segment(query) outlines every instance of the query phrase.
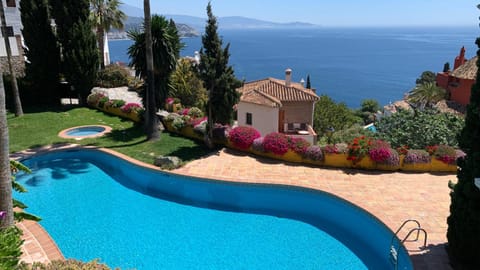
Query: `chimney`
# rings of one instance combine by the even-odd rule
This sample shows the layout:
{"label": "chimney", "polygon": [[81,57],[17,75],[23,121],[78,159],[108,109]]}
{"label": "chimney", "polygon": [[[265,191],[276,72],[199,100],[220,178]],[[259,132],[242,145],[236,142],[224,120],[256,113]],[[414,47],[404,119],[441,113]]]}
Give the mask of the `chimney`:
{"label": "chimney", "polygon": [[465,49],[463,46],[460,51],[460,54],[455,58],[454,67],[453,71],[462,65],[466,62],[465,55]]}
{"label": "chimney", "polygon": [[288,87],[290,87],[291,83],[291,76],[292,70],[289,68],[285,70],[285,85]]}

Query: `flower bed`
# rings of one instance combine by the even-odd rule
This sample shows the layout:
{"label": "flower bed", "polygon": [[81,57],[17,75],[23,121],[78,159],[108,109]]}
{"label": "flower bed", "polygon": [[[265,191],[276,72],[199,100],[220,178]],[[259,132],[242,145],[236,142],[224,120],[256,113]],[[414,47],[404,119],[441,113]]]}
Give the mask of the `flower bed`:
{"label": "flower bed", "polygon": [[144,111],[143,107],[139,104],[135,103],[126,103],[122,100],[117,100],[113,99],[111,100],[106,96],[100,93],[91,93],[87,98],[87,104],[97,109],[107,113],[129,119],[135,122],[142,122],[142,116]]}
{"label": "flower bed", "polygon": [[[349,144],[328,145],[321,147],[316,145],[310,146],[308,142],[297,138],[292,138],[280,133],[271,133],[262,138],[256,129],[249,127],[238,127],[230,131],[226,141],[214,140],[217,144],[222,144],[229,148],[251,153],[256,155],[288,162],[301,163],[328,167],[391,171],[450,172],[457,172],[457,167],[453,160],[464,155],[461,151],[445,146],[435,146],[429,147],[425,150],[412,150],[405,146],[393,150],[387,142],[376,140],[366,137],[358,137]],[[205,132],[205,125],[206,118],[196,118],[185,121],[185,125],[178,129],[172,126],[173,120],[183,117],[189,117],[187,112],[186,115],[172,114],[163,120],[167,130],[197,140],[204,140]],[[199,134],[196,129],[203,130]]]}

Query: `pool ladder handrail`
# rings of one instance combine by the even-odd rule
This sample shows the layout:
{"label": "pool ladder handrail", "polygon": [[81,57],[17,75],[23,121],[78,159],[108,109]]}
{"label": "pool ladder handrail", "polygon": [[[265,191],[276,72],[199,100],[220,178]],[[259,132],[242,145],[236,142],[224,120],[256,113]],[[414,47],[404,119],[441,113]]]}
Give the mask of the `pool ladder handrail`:
{"label": "pool ladder handrail", "polygon": [[[395,267],[396,270],[398,266],[398,251],[396,251],[400,248],[400,244],[404,244],[405,240],[406,242],[413,232],[417,232],[415,239],[412,240],[414,241],[418,241],[420,232],[421,230],[424,234],[424,240],[423,247],[420,248],[426,248],[427,244],[427,233],[425,229],[423,229],[418,221],[414,219],[407,219],[409,220],[405,220],[402,224],[397,230],[392,237],[390,245],[390,257]],[[405,225],[412,222],[416,224],[418,226],[417,227],[410,230],[404,238],[400,242],[400,238],[398,238],[398,233],[403,229]],[[396,248],[394,245],[394,241],[396,237],[398,240],[398,245]]]}

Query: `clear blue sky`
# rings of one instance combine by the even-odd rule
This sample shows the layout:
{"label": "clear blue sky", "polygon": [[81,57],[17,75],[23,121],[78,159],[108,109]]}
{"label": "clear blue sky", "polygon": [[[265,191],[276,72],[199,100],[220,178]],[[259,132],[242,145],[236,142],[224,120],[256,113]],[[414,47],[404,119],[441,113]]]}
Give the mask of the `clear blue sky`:
{"label": "clear blue sky", "polygon": [[[475,7],[480,1],[466,0],[322,0],[211,0],[214,15],[218,17],[231,16],[241,16],[276,22],[292,22],[296,21],[307,22],[327,26],[456,26],[461,25],[478,26],[480,11]],[[209,0],[150,0],[152,13],[163,14],[188,15],[200,17],[206,17],[206,6]],[[143,9],[143,0],[121,0],[123,3],[138,7]]]}

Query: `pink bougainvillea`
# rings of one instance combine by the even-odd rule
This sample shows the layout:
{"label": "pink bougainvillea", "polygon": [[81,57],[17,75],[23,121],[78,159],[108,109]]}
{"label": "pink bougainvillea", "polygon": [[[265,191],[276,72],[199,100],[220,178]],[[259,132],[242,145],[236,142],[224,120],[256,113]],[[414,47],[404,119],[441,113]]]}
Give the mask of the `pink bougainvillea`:
{"label": "pink bougainvillea", "polygon": [[142,111],[143,109],[141,105],[137,103],[128,103],[126,104],[120,108],[122,112],[127,113],[129,113],[133,111],[138,112]]}
{"label": "pink bougainvillea", "polygon": [[375,148],[369,150],[369,155],[373,162],[381,163],[388,159],[390,156],[390,149],[386,148]]}
{"label": "pink bougainvillea", "polygon": [[290,147],[294,152],[298,154],[303,155],[307,149],[310,145],[310,143],[304,139],[299,137],[289,137]]}
{"label": "pink bougainvillea", "polygon": [[188,123],[190,125],[194,127],[208,120],[209,119],[205,116],[206,117],[195,118],[191,118]]}
{"label": "pink bougainvillea", "polygon": [[256,129],[246,126],[238,126],[240,127],[236,127],[229,132],[229,139],[233,144],[235,146],[241,149],[249,149],[252,144],[254,140],[262,136],[261,135]]}
{"label": "pink bougainvillea", "polygon": [[266,152],[271,152],[277,155],[284,155],[289,150],[290,146],[289,138],[285,134],[274,132],[265,136],[263,144],[264,144],[264,148]]}

